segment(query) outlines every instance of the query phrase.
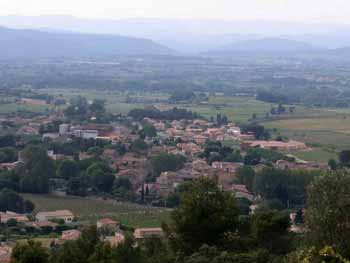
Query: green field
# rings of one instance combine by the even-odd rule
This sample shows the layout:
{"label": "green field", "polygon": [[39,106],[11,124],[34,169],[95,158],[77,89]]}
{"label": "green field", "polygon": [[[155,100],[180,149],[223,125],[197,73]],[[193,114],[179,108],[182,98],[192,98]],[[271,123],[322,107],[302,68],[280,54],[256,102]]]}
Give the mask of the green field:
{"label": "green field", "polygon": [[312,146],[316,146],[326,148],[333,150],[342,150],[350,148],[350,117],[342,116],[343,117],[336,116],[331,117],[322,117],[306,118],[296,119],[280,120],[264,123],[265,126],[269,128],[277,128],[280,133],[288,137],[307,142]]}
{"label": "green field", "polygon": [[327,163],[330,159],[335,159],[337,158],[337,154],[333,151],[327,149],[319,148],[313,148],[313,149],[309,151],[304,151],[296,152],[292,153],[297,157],[303,160],[308,161],[314,161],[323,162]]}
{"label": "green field", "polygon": [[34,105],[29,105],[14,103],[9,103],[7,104],[0,104],[0,114],[5,114],[14,113],[20,111],[26,111],[36,113],[42,113],[46,112],[49,108],[48,106]]}
{"label": "green field", "polygon": [[[99,99],[104,99],[106,102],[106,108],[109,112],[117,114],[127,114],[130,110],[151,105],[163,110],[169,109],[175,106],[179,108],[184,108],[198,113],[207,119],[220,113],[225,115],[232,121],[237,123],[249,121],[254,114],[259,122],[268,128],[273,129],[277,129],[278,133],[297,140],[304,141],[315,149],[310,152],[297,153],[306,160],[320,160],[325,161],[327,158],[335,156],[339,150],[350,149],[350,109],[324,109],[301,106],[295,106],[294,112],[271,116],[266,121],[266,114],[270,112],[271,107],[277,106],[269,103],[258,101],[253,97],[239,97],[219,95],[210,96],[208,101],[194,104],[177,104],[177,105],[166,103],[170,94],[158,93],[101,90],[57,89],[43,90],[40,92],[56,95],[62,95],[68,100],[73,97],[78,96],[85,96],[88,100]],[[15,112],[19,110],[26,110],[34,112],[44,112],[47,107],[39,106],[31,106],[12,103],[0,105],[0,113],[8,113]]]}
{"label": "green field", "polygon": [[163,209],[138,205],[130,203],[123,203],[110,200],[102,200],[88,199],[76,197],[60,197],[49,195],[41,195],[23,194],[24,197],[32,201],[35,205],[35,212],[42,211],[49,211],[63,209],[68,209],[72,211],[79,220],[92,222],[93,224],[98,218],[108,217],[116,219],[125,225],[132,227],[154,227],[161,226],[161,222],[168,220],[170,211],[167,209]]}

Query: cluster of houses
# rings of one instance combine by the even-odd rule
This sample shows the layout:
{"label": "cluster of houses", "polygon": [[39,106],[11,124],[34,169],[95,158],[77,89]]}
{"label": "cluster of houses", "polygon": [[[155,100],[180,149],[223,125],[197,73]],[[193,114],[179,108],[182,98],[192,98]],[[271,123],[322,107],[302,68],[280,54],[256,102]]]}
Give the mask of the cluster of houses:
{"label": "cluster of houses", "polygon": [[[30,220],[27,215],[15,213],[10,211],[4,212],[0,212],[0,223],[5,224],[14,219],[19,225],[37,228],[37,229],[50,227],[53,231],[60,223],[64,223],[69,226],[74,226],[75,228],[63,231],[59,237],[53,240],[55,244],[60,245],[68,241],[74,241],[79,239],[83,231],[79,227],[83,228],[83,226],[73,224],[76,218],[72,212],[68,210],[59,210],[55,211],[48,211],[38,212],[35,217],[34,221]],[[109,218],[101,218],[96,223],[96,227],[101,235],[101,241],[108,243],[112,246],[117,246],[121,244],[125,241],[125,235],[121,229],[119,222]],[[135,228],[133,235],[136,244],[150,238],[161,238],[164,236],[162,228]],[[0,263],[9,263],[10,261],[12,250],[15,244],[12,241],[7,243],[3,243],[0,247]]]}
{"label": "cluster of houses", "polygon": [[[218,127],[209,121],[201,119],[189,120],[161,121],[148,118],[138,121],[126,117],[132,122],[128,127],[121,124],[74,124],[64,123],[59,125],[58,131],[51,133],[45,133],[41,135],[43,140],[69,140],[73,137],[108,141],[112,144],[120,143],[126,148],[126,153],[120,154],[113,148],[104,149],[101,157],[117,172],[115,176],[129,178],[132,184],[133,190],[137,195],[145,188],[156,197],[165,198],[184,182],[195,180],[203,176],[217,178],[221,189],[235,193],[236,197],[254,201],[254,196],[245,185],[233,183],[238,170],[244,163],[235,162],[215,161],[210,164],[200,156],[204,151],[207,140],[223,142],[230,142],[243,152],[248,148],[255,147],[286,152],[309,150],[309,148],[305,143],[291,140],[291,141],[256,140],[254,133],[242,133],[240,128],[233,123],[229,123]],[[26,215],[9,212],[0,212],[0,223],[7,224],[11,219],[20,224],[38,229],[48,227],[54,229],[62,222],[69,225],[75,225],[75,216],[70,210],[59,210],[37,213],[34,220],[30,220]],[[179,171],[164,171],[151,183],[145,183],[150,170],[150,157],[163,152],[185,156],[187,161]],[[121,231],[119,222],[106,218],[97,221],[96,226],[102,234],[104,241],[116,246],[124,242],[125,238],[123,231]],[[27,135],[39,135],[40,127],[53,122],[58,116],[40,117],[33,119],[19,119],[15,117],[11,120],[20,126],[16,134]],[[133,132],[131,127],[137,127],[140,131],[145,123],[153,125],[157,132],[156,138],[147,138],[143,140],[150,146],[142,152],[135,152],[130,150],[133,141],[140,138],[138,133]],[[281,169],[328,169],[328,164],[306,162],[296,159],[294,161],[280,160],[274,163],[275,167]],[[140,228],[134,230],[134,238],[138,242],[151,237],[163,237],[163,232],[161,228]],[[61,243],[71,240],[77,240],[81,234],[81,229],[75,227],[72,229],[64,231],[55,242]],[[0,246],[0,262],[6,262],[11,251],[10,247]],[[0,163],[0,169],[12,170],[22,161],[20,154],[17,162],[9,163]],[[48,151],[48,156],[55,160],[68,159],[73,159],[73,157],[55,153],[54,151]],[[86,152],[82,152],[78,155],[81,160],[91,157]],[[258,165],[253,168],[257,171],[264,165]],[[23,103],[30,103],[33,101],[23,101]],[[175,142],[169,144],[169,140]]]}
{"label": "cluster of houses", "polygon": [[[115,177],[126,177],[130,180],[137,195],[142,187],[146,187],[157,196],[165,197],[179,185],[186,181],[194,180],[201,176],[216,177],[223,189],[235,191],[238,196],[244,196],[251,200],[252,194],[242,185],[234,185],[232,182],[238,168],[242,166],[242,163],[224,162],[213,162],[210,166],[205,160],[200,158],[200,154],[203,152],[206,141],[232,142],[243,151],[250,147],[258,147],[266,149],[290,152],[310,149],[305,143],[296,141],[270,141],[256,140],[254,133],[242,133],[240,128],[232,123],[218,126],[204,119],[163,121],[145,118],[141,121],[136,121],[127,117],[132,123],[132,127],[142,128],[145,122],[154,126],[157,132],[156,138],[145,138],[145,142],[152,146],[145,151],[140,153],[127,150],[133,141],[139,138],[138,134],[122,124],[98,124],[94,123],[75,125],[67,123],[60,124],[58,133],[44,133],[41,138],[55,140],[68,140],[72,137],[106,140],[113,144],[122,143],[127,151],[123,156],[113,149],[105,149],[101,157],[105,159],[114,170],[118,171]],[[149,158],[161,152],[183,155],[187,161],[182,169],[176,172],[168,171],[161,173],[154,183],[144,184],[149,171]],[[280,160],[275,164],[278,169],[314,169],[325,168],[325,164],[302,162],[291,162]],[[18,132],[23,132],[32,129],[37,130],[40,125],[44,125],[53,121],[54,117],[39,117],[21,127]],[[57,154],[53,151],[48,151],[48,155],[54,160],[71,159],[74,157]],[[20,157],[18,162],[0,164],[0,168],[12,170],[20,161]],[[81,160],[91,157],[86,152],[82,152],[78,155]],[[170,145],[165,143],[170,139],[177,143]],[[152,142],[157,139],[157,145]],[[261,169],[259,165],[254,169]]]}

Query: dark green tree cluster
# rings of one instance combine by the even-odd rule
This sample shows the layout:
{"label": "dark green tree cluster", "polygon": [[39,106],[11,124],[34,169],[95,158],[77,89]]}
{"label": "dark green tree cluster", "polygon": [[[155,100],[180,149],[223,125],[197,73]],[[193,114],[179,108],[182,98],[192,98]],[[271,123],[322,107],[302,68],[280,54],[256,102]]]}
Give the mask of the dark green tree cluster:
{"label": "dark green tree cluster", "polygon": [[2,147],[4,148],[0,148],[0,163],[9,163],[14,162],[18,160],[18,151],[13,147]]}
{"label": "dark green tree cluster", "polygon": [[172,93],[168,100],[171,103],[191,103],[196,97],[195,93],[193,91],[181,90],[176,90],[176,91]]}
{"label": "dark green tree cluster", "polygon": [[0,148],[5,147],[15,147],[16,145],[17,137],[12,134],[8,134],[0,136]]}
{"label": "dark green tree cluster", "polygon": [[145,139],[146,137],[151,138],[153,138],[157,136],[157,132],[155,127],[154,126],[154,125],[147,123],[145,125],[144,123],[142,130],[139,131],[139,134],[141,139]]}
{"label": "dark green tree cluster", "polygon": [[177,120],[186,119],[191,120],[201,117],[196,113],[194,113],[185,109],[179,109],[175,107],[174,108],[169,110],[163,111],[158,110],[157,108],[137,109],[131,110],[128,114],[128,115],[136,120],[141,120],[145,118],[149,118],[159,120]]}
{"label": "dark green tree cluster", "polygon": [[216,125],[219,126],[219,127],[223,125],[227,125],[229,121],[228,122],[228,117],[225,115],[223,115],[219,113],[220,114],[217,114],[215,122]]}
{"label": "dark green tree cluster", "polygon": [[270,133],[264,126],[257,124],[242,124],[241,126],[240,124],[241,132],[244,133],[252,133],[254,134],[256,139],[261,140],[267,140],[271,138],[271,134]]}
{"label": "dark green tree cluster", "polygon": [[208,140],[205,144],[203,153],[199,155],[201,158],[205,158],[208,163],[210,164],[215,161],[234,162],[242,162],[243,158],[239,150],[234,150],[233,148],[223,145],[221,142]]}
{"label": "dark green tree cluster", "polygon": [[279,160],[288,160],[292,161],[294,160],[290,158],[279,152],[267,149],[265,149],[258,147],[254,147],[252,148],[248,148],[246,152],[246,154],[244,158],[244,163],[247,165],[256,165],[260,163],[262,163],[269,164],[274,163]]}
{"label": "dark green tree cluster", "polygon": [[0,211],[4,212],[9,211],[15,212],[18,213],[31,213],[34,209],[34,205],[31,201],[27,200],[24,200],[22,196],[20,196],[17,192],[5,188],[0,191]]}
{"label": "dark green tree cluster", "polygon": [[66,108],[64,112],[66,117],[70,118],[70,119],[83,121],[86,120],[93,120],[90,118],[94,117],[94,120],[98,122],[103,122],[107,120],[110,116],[106,113],[105,106],[105,102],[104,100],[96,99],[91,102],[93,103],[89,103],[84,97],[79,96],[71,99],[70,104],[70,106]]}
{"label": "dark green tree cluster", "polygon": [[170,223],[164,225],[170,245],[176,256],[178,262],[271,262],[272,259],[279,257],[291,249],[290,242],[292,236],[288,233],[289,221],[288,215],[273,211],[263,211],[250,217],[241,217],[239,209],[237,205],[233,194],[219,189],[215,181],[207,178],[202,178],[196,183],[191,184],[183,194],[180,205],[172,214]]}
{"label": "dark green tree cluster", "polygon": [[125,241],[117,247],[113,247],[108,244],[102,242],[96,227],[89,227],[83,231],[81,237],[75,241],[69,241],[61,245],[53,243],[49,249],[43,247],[40,242],[31,241],[31,240],[26,243],[21,243],[17,244],[12,253],[11,262],[20,263],[100,263],[171,263],[169,251],[166,244],[162,241],[158,239],[152,239],[142,244],[142,246],[136,246],[133,240],[128,236]]}
{"label": "dark green tree cluster", "polygon": [[59,125],[62,124],[62,121],[56,120],[58,121],[54,121],[50,123],[41,125],[39,129],[39,133],[41,134],[48,133],[58,133],[59,131]]}
{"label": "dark green tree cluster", "polygon": [[79,240],[67,242],[62,246],[53,244],[50,249],[45,249],[37,242],[20,243],[13,249],[12,262],[21,263],[35,262],[60,263],[70,262],[77,263],[123,263],[127,262],[136,263],[238,263],[268,263],[272,262],[295,263],[303,262],[308,263],[316,263],[331,262],[345,263],[349,262],[349,217],[350,173],[343,171],[320,174],[308,187],[308,197],[305,222],[307,231],[303,234],[296,234],[289,232],[290,223],[288,213],[280,212],[269,209],[258,209],[252,214],[242,216],[233,193],[222,191],[215,180],[208,178],[201,178],[197,181],[188,184],[184,190],[179,207],[172,212],[170,220],[162,225],[166,235],[164,240],[154,238],[138,243],[138,247],[128,236],[123,244],[115,248],[101,242],[96,227],[91,227],[85,230]]}
{"label": "dark green tree cluster", "polygon": [[23,150],[22,153],[23,164],[17,169],[19,187],[22,192],[35,193],[49,193],[49,180],[55,176],[55,168],[53,160],[49,158],[45,149],[39,146],[29,146]]}
{"label": "dark green tree cluster", "polygon": [[93,158],[80,161],[63,160],[58,164],[57,171],[57,177],[63,179],[67,181],[67,193],[73,195],[86,196],[89,188],[96,193],[110,193],[112,190],[114,179],[115,179],[114,172],[106,163],[98,158],[94,157]]}
{"label": "dark green tree cluster", "polygon": [[182,168],[186,160],[185,156],[179,155],[171,154],[164,152],[163,152],[156,155],[151,158],[152,174],[154,177],[158,177],[162,172],[169,171],[176,171]]}
{"label": "dark green tree cluster", "polygon": [[298,206],[304,206],[306,202],[306,190],[315,177],[317,177],[320,173],[320,171],[292,170],[283,170],[272,168],[264,168],[263,170],[257,173],[254,179],[254,183],[253,187],[255,194],[261,196],[265,200],[277,200],[282,203],[284,208]]}

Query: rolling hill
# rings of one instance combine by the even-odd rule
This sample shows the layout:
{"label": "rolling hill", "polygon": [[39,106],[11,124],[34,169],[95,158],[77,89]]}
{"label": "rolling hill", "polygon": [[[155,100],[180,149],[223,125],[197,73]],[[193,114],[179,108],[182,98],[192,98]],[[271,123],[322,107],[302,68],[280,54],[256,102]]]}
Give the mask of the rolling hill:
{"label": "rolling hill", "polygon": [[22,59],[45,58],[78,57],[101,57],[119,55],[167,55],[175,53],[170,49],[147,39],[110,35],[103,35],[57,32],[49,32],[37,30],[30,30],[12,29],[0,27],[0,41],[1,45],[0,52],[0,59]]}

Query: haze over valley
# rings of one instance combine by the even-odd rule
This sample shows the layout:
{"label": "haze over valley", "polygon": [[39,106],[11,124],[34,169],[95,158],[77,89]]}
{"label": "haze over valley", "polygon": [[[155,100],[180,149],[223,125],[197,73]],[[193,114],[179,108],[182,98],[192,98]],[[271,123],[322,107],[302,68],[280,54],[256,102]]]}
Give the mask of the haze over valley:
{"label": "haze over valley", "polygon": [[350,4],[348,0],[215,0],[130,0],[126,1],[100,0],[30,0],[0,0],[0,263],[342,263],[350,262],[350,27]]}

